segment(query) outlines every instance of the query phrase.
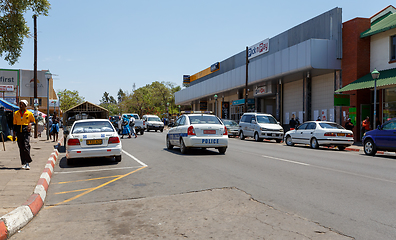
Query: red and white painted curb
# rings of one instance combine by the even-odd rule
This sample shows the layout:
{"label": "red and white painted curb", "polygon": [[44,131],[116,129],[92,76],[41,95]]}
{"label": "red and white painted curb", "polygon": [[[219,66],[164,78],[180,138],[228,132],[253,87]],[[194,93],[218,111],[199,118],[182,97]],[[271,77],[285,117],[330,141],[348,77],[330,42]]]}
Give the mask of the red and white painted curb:
{"label": "red and white painted curb", "polygon": [[21,206],[15,209],[9,213],[1,217],[0,218],[0,240],[4,240],[11,236],[26,225],[39,211],[42,207],[44,203],[49,184],[54,170],[55,163],[58,157],[59,153],[56,148],[51,154],[46,165],[34,190],[33,193],[27,201]]}

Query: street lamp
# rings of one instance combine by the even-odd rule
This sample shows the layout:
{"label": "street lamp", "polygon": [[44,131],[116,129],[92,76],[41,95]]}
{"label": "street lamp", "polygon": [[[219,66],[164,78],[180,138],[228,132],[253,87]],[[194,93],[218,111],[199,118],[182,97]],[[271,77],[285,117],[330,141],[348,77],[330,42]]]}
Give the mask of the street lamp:
{"label": "street lamp", "polygon": [[46,130],[47,140],[49,140],[49,81],[52,75],[49,70],[45,73],[45,76],[47,80],[47,115]]}
{"label": "street lamp", "polygon": [[169,102],[167,102],[167,116],[169,122]]}
{"label": "street lamp", "polygon": [[373,80],[374,78],[374,116],[373,125],[373,129],[376,129],[376,107],[377,95],[376,97],[377,93],[377,86],[376,88],[377,82],[378,77],[379,79],[380,74],[376,69],[371,73]]}
{"label": "street lamp", "polygon": [[181,113],[180,109],[181,107],[182,106],[178,105],[179,111],[179,115]]}
{"label": "street lamp", "polygon": [[214,95],[215,103],[215,116],[217,116],[217,98],[218,98],[217,94]]}

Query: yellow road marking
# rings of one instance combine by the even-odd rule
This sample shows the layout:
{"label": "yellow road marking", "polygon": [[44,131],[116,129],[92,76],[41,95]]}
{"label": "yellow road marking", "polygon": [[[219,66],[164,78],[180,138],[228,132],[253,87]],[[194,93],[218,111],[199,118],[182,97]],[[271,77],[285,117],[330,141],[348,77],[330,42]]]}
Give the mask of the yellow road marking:
{"label": "yellow road marking", "polygon": [[90,181],[103,179],[110,178],[114,178],[122,176],[120,175],[116,175],[112,176],[109,176],[96,178],[86,179],[81,180],[69,181],[54,183],[55,184],[64,184],[78,182]]}
{"label": "yellow road marking", "polygon": [[121,175],[118,177],[103,184],[93,188],[91,188],[84,192],[71,198],[59,203],[53,205],[46,208],[47,209],[63,204],[69,202],[85,195],[98,189],[103,187],[107,185],[123,178],[131,174],[143,169],[147,167],[148,166],[144,166],[140,168],[123,175]]}
{"label": "yellow road marking", "polygon": [[88,188],[84,189],[75,190],[60,192],[54,193],[55,195],[64,194],[76,192],[79,192],[89,190],[93,188]]}

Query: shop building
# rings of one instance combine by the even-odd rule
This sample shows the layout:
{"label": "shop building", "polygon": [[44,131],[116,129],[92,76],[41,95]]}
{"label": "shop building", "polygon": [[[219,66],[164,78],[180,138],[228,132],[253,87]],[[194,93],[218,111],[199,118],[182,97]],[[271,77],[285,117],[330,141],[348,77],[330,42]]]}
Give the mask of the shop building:
{"label": "shop building", "polygon": [[341,87],[342,30],[342,8],[335,8],[296,26],[271,38],[265,39],[226,59],[215,63],[198,73],[190,76],[184,76],[184,82],[190,85],[175,94],[175,105],[191,105],[193,110],[205,110],[212,111],[220,117],[239,121],[240,117],[245,111],[246,85],[247,87],[247,112],[257,112],[270,113],[287,129],[290,120],[293,115],[299,118],[300,122],[319,119],[337,121],[341,121],[341,107],[334,107],[334,91]]}
{"label": "shop building", "polygon": [[[377,128],[374,126],[374,102],[375,102],[376,115],[378,118],[375,125],[382,123],[392,118],[396,117],[396,8],[390,5],[379,12],[370,18],[356,18],[343,23],[343,33],[342,88],[335,92],[345,94],[350,98],[350,105],[342,108],[342,120],[343,124],[350,117],[355,126],[355,141],[360,141],[361,137],[361,123],[368,115],[373,128]],[[372,73],[376,69],[380,74],[378,79],[374,81]],[[374,93],[374,86],[376,82],[376,93]]]}

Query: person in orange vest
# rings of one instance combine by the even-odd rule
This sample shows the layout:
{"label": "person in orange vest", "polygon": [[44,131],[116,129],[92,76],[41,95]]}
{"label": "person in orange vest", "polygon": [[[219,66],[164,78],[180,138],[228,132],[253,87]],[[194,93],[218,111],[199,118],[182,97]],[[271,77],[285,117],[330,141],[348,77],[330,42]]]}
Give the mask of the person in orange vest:
{"label": "person in orange vest", "polygon": [[362,121],[362,136],[365,132],[370,131],[370,123],[368,115],[365,120]]}
{"label": "person in orange vest", "polygon": [[35,119],[32,112],[28,111],[26,108],[29,103],[25,100],[21,100],[19,104],[20,109],[14,113],[13,122],[13,139],[15,142],[15,136],[17,137],[17,141],[20,153],[20,156],[22,165],[22,169],[30,170],[29,162],[30,164],[32,161],[30,154],[30,139],[31,123],[35,123]]}

